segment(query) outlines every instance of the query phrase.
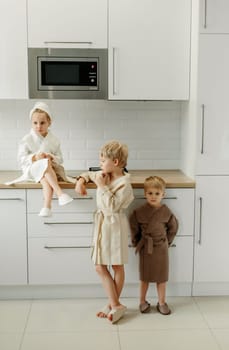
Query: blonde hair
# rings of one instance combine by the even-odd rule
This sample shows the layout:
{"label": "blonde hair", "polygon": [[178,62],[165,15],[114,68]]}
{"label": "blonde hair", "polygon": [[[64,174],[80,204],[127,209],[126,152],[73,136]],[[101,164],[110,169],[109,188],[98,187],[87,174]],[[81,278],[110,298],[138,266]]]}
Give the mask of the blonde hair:
{"label": "blonde hair", "polygon": [[51,118],[47,112],[41,109],[37,108],[33,110],[35,111],[32,112],[32,117],[34,113],[42,113],[46,115],[48,121],[51,123]]}
{"label": "blonde hair", "polygon": [[166,185],[165,180],[158,176],[151,176],[147,178],[146,178],[144,182],[144,188],[145,192],[148,188],[152,187],[162,191],[164,191],[166,187]]}
{"label": "blonde hair", "polygon": [[112,160],[118,159],[119,163],[119,166],[123,168],[125,167],[127,163],[128,153],[128,149],[127,145],[121,143],[117,141],[113,140],[108,142],[104,145],[102,147],[100,150],[100,156],[103,157],[108,158]]}

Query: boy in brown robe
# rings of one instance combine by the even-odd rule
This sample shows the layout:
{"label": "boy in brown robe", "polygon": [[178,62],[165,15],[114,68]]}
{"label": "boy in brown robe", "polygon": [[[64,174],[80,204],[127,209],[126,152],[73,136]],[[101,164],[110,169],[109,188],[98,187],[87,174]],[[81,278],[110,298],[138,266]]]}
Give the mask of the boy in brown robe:
{"label": "boy in brown robe", "polygon": [[146,200],[145,204],[133,211],[130,220],[132,244],[136,249],[139,254],[140,289],[140,303],[139,308],[142,313],[150,312],[150,303],[146,300],[146,296],[150,282],[156,282],[158,297],[157,309],[161,314],[166,315],[170,314],[171,312],[165,300],[166,294],[166,283],[168,280],[169,265],[168,252],[168,248],[171,244],[178,230],[178,223],[176,218],[171,211],[166,205],[161,203],[165,193],[166,184],[162,178],[155,176],[146,178],[144,185],[144,189]]}

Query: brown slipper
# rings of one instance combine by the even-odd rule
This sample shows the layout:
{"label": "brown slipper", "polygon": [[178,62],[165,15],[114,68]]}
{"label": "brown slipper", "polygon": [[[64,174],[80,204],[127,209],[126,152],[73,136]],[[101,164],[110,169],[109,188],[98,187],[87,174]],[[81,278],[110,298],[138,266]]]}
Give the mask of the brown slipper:
{"label": "brown slipper", "polygon": [[171,314],[171,311],[168,306],[167,303],[166,303],[162,305],[161,306],[158,302],[157,304],[157,308],[158,312],[162,314],[163,315],[167,315]]}
{"label": "brown slipper", "polygon": [[139,305],[139,309],[141,313],[148,313],[150,311],[150,307],[151,307],[150,303],[148,303],[147,301]]}

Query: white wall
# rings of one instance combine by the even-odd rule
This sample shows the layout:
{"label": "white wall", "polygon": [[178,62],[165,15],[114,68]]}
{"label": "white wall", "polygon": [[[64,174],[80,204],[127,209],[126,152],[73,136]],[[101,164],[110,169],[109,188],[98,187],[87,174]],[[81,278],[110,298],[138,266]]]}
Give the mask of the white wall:
{"label": "white wall", "polygon": [[[130,155],[128,165],[128,169],[180,169],[181,155],[180,143],[181,139],[181,103],[175,102],[102,101],[74,100],[47,100],[53,114],[53,120],[52,131],[60,138],[64,157],[64,165],[67,170],[81,170],[98,165],[98,152],[101,145],[108,140],[116,139],[128,144]],[[18,170],[16,159],[18,142],[30,129],[29,112],[35,102],[34,100],[0,100],[0,170]]]}

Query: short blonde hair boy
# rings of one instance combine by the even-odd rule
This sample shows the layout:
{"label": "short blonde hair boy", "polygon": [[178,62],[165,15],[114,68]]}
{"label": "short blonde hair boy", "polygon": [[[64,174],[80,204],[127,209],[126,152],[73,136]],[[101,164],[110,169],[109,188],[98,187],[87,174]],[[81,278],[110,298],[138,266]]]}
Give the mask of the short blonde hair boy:
{"label": "short blonde hair boy", "polygon": [[165,182],[161,177],[157,176],[151,176],[147,178],[146,178],[144,182],[144,188],[145,192],[148,188],[155,188],[164,192],[166,187],[166,183]]}
{"label": "short blonde hair boy", "polygon": [[119,166],[123,168],[126,167],[127,163],[128,153],[128,149],[127,145],[121,143],[117,141],[113,140],[114,141],[110,141],[104,145],[102,147],[100,151],[100,156],[103,157],[113,160],[117,159],[119,162]]}

